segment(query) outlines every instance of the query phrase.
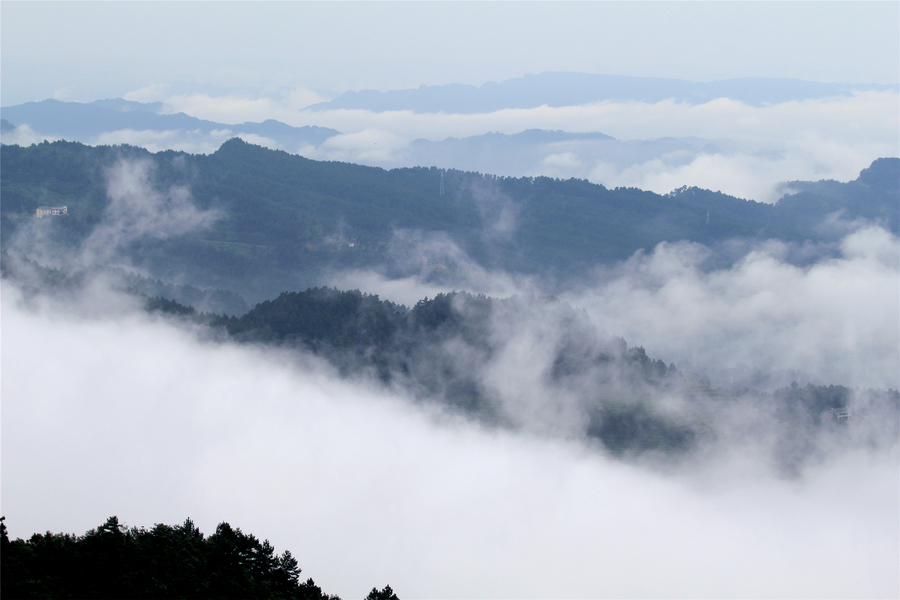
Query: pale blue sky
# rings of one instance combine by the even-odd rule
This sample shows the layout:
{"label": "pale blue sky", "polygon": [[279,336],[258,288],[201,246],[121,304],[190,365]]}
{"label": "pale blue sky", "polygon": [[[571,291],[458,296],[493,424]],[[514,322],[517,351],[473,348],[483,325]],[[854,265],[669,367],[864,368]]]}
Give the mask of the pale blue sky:
{"label": "pale blue sky", "polygon": [[513,2],[509,3],[255,2],[98,2],[4,2],[0,6],[0,101],[4,106],[51,97],[83,101],[118,96],[153,85],[167,92],[278,94],[296,88],[337,92],[362,88],[389,89],[455,82],[477,84],[551,70],[683,78],[697,81],[746,76],[790,77],[826,81],[898,83],[900,68],[900,2],[687,2]]}

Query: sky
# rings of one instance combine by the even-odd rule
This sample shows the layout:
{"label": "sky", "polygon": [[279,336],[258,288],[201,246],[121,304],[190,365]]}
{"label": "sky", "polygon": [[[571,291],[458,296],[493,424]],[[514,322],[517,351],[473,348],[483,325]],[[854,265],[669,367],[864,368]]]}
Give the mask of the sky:
{"label": "sky", "polygon": [[300,103],[313,92],[327,95],[361,89],[387,90],[448,83],[482,84],[549,70],[678,78],[700,81],[737,77],[791,77],[822,81],[897,84],[900,71],[900,11],[896,2],[530,2],[514,3],[324,2],[101,2],[3,2],[0,8],[2,79],[0,102],[4,106],[50,98],[83,101],[122,96],[143,89],[145,98],[170,90],[291,95]]}

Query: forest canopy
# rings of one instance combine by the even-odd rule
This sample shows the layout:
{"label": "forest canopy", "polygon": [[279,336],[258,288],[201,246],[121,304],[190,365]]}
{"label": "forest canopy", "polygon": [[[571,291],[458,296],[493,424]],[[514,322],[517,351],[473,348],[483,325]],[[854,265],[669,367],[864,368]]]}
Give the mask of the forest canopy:
{"label": "forest canopy", "polygon": [[[27,540],[8,538],[6,525],[2,522],[2,597],[7,598],[203,598],[327,600],[340,600],[337,596],[326,594],[310,579],[301,581],[298,563],[289,550],[278,555],[271,544],[222,521],[212,535],[204,535],[189,518],[180,525],[155,524],[151,529],[125,526],[113,515],[104,524],[81,535],[54,533],[34,534]],[[398,600],[389,585],[382,590],[373,589],[368,597],[380,600]]]}

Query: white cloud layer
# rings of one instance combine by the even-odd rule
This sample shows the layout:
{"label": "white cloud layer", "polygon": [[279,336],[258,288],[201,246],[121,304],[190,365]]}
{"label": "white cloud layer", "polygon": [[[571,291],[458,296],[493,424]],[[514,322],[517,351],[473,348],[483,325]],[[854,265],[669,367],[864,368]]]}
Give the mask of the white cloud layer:
{"label": "white cloud layer", "polygon": [[165,86],[152,86],[131,93],[134,98],[126,97],[126,99],[147,98],[164,102],[163,112],[169,114],[182,112],[201,119],[230,124],[240,124],[246,122],[261,122],[268,119],[274,119],[291,124],[296,118],[297,112],[312,104],[328,100],[314,91],[300,87],[283,90],[276,96],[249,96],[245,94],[231,94],[224,96],[214,96],[206,93],[194,94],[189,93],[173,95],[164,95]]}
{"label": "white cloud layer", "polygon": [[798,369],[826,384],[900,388],[900,240],[882,228],[868,226],[858,229],[843,239],[837,256],[801,268],[784,260],[792,247],[774,240],[751,252],[731,268],[706,272],[701,266],[707,252],[699,245],[684,243],[660,244],[652,253],[636,255],[613,274],[604,273],[591,290],[565,296],[575,305],[584,306],[599,326],[647,349],[648,354],[687,367],[710,371],[735,368]]}
{"label": "white cloud layer", "polygon": [[[586,178],[609,187],[637,187],[663,193],[685,185],[719,190],[736,196],[768,202],[778,200],[776,185],[785,180],[853,179],[876,158],[900,155],[900,96],[893,92],[860,92],[848,98],[827,98],[756,107],[724,98],[697,105],[667,101],[657,103],[607,102],[576,106],[502,110],[483,114],[414,113],[410,111],[373,112],[361,110],[306,111],[300,108],[312,92],[297,89],[288,96],[255,98],[210,96],[206,94],[172,96],[165,100],[169,112],[181,111],[197,117],[227,123],[276,119],[295,126],[314,125],[333,128],[344,133],[317,147],[281,148],[313,159],[345,161],[387,167],[419,164],[409,144],[417,138],[438,141],[451,137],[460,138],[494,132],[513,134],[533,128],[574,132],[601,132],[623,140],[657,140],[663,138],[700,138],[710,141],[702,150],[640,157],[630,164],[621,164],[621,156],[605,158],[588,144],[548,151],[543,160],[519,168],[521,172],[501,174]],[[184,150],[192,146],[203,152],[220,141],[172,141],[168,147]],[[262,145],[277,147],[274,142],[263,140]],[[149,140],[156,147],[165,147],[159,141]]]}
{"label": "white cloud layer", "polygon": [[698,470],[666,475],[614,460],[580,445],[484,429],[424,411],[363,385],[339,381],[314,362],[299,366],[272,352],[200,341],[192,333],[140,314],[82,317],[74,304],[24,308],[16,290],[5,280],[2,297],[3,333],[2,505],[13,537],[46,530],[80,533],[115,513],[126,524],[177,523],[189,516],[208,534],[221,519],[272,541],[279,550],[290,549],[305,570],[325,591],[353,599],[389,582],[402,598],[573,597],[896,597],[900,572],[898,479],[896,447],[880,453],[850,453],[810,469],[794,481],[775,480],[744,456]]}
{"label": "white cloud layer", "polygon": [[56,141],[61,138],[36,133],[27,125],[19,125],[13,129],[4,133],[0,137],[3,144],[24,146],[28,146],[40,143],[46,140],[51,142]]}
{"label": "white cloud layer", "polygon": [[167,150],[181,151],[193,154],[212,154],[226,141],[232,136],[232,132],[228,130],[215,130],[209,133],[202,133],[198,130],[194,131],[174,130],[149,130],[137,131],[129,129],[105,132],[95,137],[91,145],[120,145],[124,144],[146,148],[149,151],[154,153]]}
{"label": "white cloud layer", "polygon": [[[496,297],[553,293],[589,314],[593,323],[611,335],[624,337],[630,345],[643,346],[651,357],[712,378],[718,386],[746,385],[759,373],[788,373],[825,384],[900,389],[900,240],[885,229],[865,223],[832,223],[848,231],[839,245],[801,246],[774,240],[741,251],[742,258],[732,266],[710,269],[705,262],[711,252],[702,245],[684,242],[660,244],[650,252],[639,252],[619,266],[598,268],[595,277],[562,291],[545,287],[539,278],[483,270],[447,238],[407,231],[394,234],[399,256],[419,258],[419,262],[399,264],[403,277],[371,271],[347,271],[332,274],[325,283],[340,289],[358,289],[410,307],[420,299],[459,288]],[[442,283],[434,268],[448,268],[454,275],[452,282]],[[791,375],[776,376],[769,383],[776,386],[791,384]]]}

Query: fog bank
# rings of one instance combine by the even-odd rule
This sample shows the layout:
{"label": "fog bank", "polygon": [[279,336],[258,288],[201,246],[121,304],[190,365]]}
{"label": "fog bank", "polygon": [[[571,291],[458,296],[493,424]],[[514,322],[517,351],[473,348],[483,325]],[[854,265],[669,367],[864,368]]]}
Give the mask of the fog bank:
{"label": "fog bank", "polygon": [[892,597],[900,593],[897,446],[875,452],[852,451],[812,467],[795,480],[780,480],[748,455],[723,456],[720,461],[666,474],[609,458],[600,450],[577,443],[486,429],[359,383],[340,381],[317,360],[295,360],[277,352],[204,341],[196,333],[130,310],[124,302],[112,316],[87,316],[77,300],[61,305],[45,300],[25,308],[16,289],[4,280],[2,292],[3,331],[2,507],[13,537],[46,530],[81,533],[114,513],[129,526],[179,522],[189,516],[208,534],[223,519],[293,552],[307,576],[328,592],[360,598],[374,585],[390,583],[401,597]]}

